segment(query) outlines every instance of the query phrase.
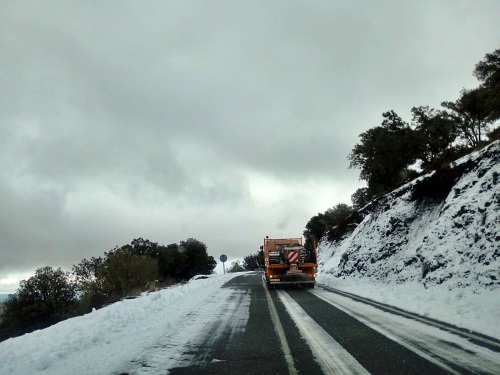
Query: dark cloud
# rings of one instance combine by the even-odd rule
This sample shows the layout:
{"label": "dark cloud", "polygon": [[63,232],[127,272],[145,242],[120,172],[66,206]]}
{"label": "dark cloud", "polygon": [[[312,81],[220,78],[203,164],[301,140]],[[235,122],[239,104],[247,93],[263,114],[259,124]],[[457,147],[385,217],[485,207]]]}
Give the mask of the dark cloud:
{"label": "dark cloud", "polygon": [[0,276],[49,264],[69,267],[84,257],[96,255],[140,236],[165,244],[196,236],[216,251],[233,251],[232,259],[254,251],[264,234],[299,236],[310,217],[340,202],[348,202],[350,194],[360,185],[357,171],[348,170],[347,156],[362,131],[380,124],[382,112],[393,109],[408,120],[412,105],[438,106],[441,101],[456,99],[460,88],[478,85],[472,76],[473,65],[498,46],[500,30],[496,17],[500,8],[497,1],[470,2],[398,1],[375,2],[367,1],[283,1],[271,2],[197,1],[99,2],[67,2],[49,3],[22,1],[1,3],[0,46],[0,169]]}

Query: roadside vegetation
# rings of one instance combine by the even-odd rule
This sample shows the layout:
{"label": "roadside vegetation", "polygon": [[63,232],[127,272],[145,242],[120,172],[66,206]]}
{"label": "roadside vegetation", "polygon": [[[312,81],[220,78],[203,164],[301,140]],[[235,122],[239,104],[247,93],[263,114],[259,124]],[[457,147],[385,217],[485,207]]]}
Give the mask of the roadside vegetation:
{"label": "roadside vegetation", "polygon": [[244,257],[243,261],[237,260],[231,263],[227,270],[228,273],[264,270],[264,257],[263,250],[259,250],[257,253],[251,254]]}
{"label": "roadside vegetation", "polygon": [[361,170],[360,179],[366,182],[367,186],[359,189],[351,196],[352,206],[345,204],[338,204],[314,216],[309,220],[303,233],[307,246],[312,246],[313,238],[320,239],[324,237],[333,240],[340,238],[348,228],[348,219],[371,201],[393,190],[424,173],[435,170],[445,174],[449,167],[455,160],[500,138],[500,128],[497,123],[500,118],[500,48],[486,55],[483,60],[476,64],[473,74],[481,84],[475,89],[462,89],[457,100],[442,102],[440,110],[426,106],[412,107],[412,118],[410,122],[404,121],[393,109],[382,114],[382,123],[360,134],[360,142],[355,145],[348,157],[350,167]]}
{"label": "roadside vegetation", "polygon": [[177,244],[163,245],[139,238],[126,245],[112,249],[100,257],[93,257],[89,260],[84,259],[78,264],[73,266],[72,271],[68,272],[48,266],[37,269],[34,276],[22,281],[16,293],[10,295],[4,303],[0,321],[0,341],[52,325],[62,320],[87,313],[125,298],[136,296],[145,291],[153,291],[170,285],[188,280],[195,275],[212,273],[216,265],[214,258],[208,255],[206,245],[198,240],[190,238]]}

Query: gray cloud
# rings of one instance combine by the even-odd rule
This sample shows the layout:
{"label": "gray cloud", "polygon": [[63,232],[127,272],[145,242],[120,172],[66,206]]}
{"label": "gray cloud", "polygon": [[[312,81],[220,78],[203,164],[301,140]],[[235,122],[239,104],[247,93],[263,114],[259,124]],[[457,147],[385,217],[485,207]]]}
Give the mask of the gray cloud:
{"label": "gray cloud", "polygon": [[140,236],[165,244],[193,237],[206,242],[214,252],[231,248],[230,258],[240,258],[258,248],[260,238],[270,230],[283,231],[283,235],[298,236],[311,216],[349,198],[359,185],[357,171],[348,170],[347,156],[361,132],[380,123],[382,112],[393,109],[408,120],[411,107],[426,104],[437,107],[441,101],[456,99],[460,88],[478,85],[471,74],[475,64],[498,46],[500,28],[496,19],[500,6],[496,1],[471,2],[397,1],[236,2],[232,1],[150,1],[146,4],[134,2],[48,2],[2,2],[0,32],[0,204],[0,276],[48,264],[69,267],[84,257],[96,255]]}

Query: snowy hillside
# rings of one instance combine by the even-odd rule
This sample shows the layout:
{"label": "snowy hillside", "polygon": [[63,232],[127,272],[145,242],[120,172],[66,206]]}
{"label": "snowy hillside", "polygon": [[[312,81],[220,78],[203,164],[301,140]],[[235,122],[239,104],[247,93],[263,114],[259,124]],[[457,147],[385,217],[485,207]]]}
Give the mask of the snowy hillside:
{"label": "snowy hillside", "polygon": [[[486,319],[496,327],[500,321],[500,198],[500,142],[498,141],[485,148],[460,159],[448,169],[423,176],[380,198],[365,207],[353,217],[348,230],[334,242],[322,241],[319,247],[320,273],[319,280],[324,283],[355,291],[378,300],[406,307],[411,306],[414,311],[449,321],[450,308],[456,308],[462,311],[452,323],[464,325],[481,330],[484,321],[475,323],[471,320]],[[437,311],[442,302],[446,302],[442,312]],[[490,316],[482,316],[483,309],[485,314],[491,312]]]}

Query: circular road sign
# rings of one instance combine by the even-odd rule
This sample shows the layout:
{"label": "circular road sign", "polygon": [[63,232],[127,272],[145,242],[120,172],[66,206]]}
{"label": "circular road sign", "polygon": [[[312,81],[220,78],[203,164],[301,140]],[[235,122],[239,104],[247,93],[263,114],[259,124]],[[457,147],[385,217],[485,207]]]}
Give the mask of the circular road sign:
{"label": "circular road sign", "polygon": [[223,263],[227,261],[227,256],[224,254],[223,253],[220,257],[220,261],[223,262]]}

